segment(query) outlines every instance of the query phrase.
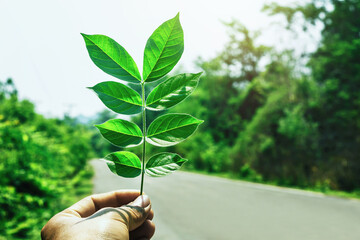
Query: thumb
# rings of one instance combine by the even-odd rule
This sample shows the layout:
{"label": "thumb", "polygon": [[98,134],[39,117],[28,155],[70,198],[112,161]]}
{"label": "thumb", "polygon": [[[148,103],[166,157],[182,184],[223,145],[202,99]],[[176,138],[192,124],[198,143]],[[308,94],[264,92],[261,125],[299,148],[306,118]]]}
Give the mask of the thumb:
{"label": "thumb", "polygon": [[151,205],[149,197],[146,195],[140,195],[132,202],[127,205],[118,208],[121,217],[124,222],[127,226],[129,231],[131,231],[141,226],[146,219],[151,209]]}

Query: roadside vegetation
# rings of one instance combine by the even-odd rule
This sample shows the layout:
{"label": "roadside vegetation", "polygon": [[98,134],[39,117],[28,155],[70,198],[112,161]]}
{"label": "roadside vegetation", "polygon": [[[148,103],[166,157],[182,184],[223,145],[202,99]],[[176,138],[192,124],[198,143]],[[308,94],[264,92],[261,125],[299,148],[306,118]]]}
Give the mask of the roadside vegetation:
{"label": "roadside vegetation", "polygon": [[90,143],[92,132],[69,117],[62,119],[48,119],[35,112],[33,104],[27,100],[19,100],[13,80],[9,79],[5,82],[0,82],[0,197],[0,239],[39,239],[42,226],[48,221],[50,217],[67,207],[82,197],[91,193],[92,189],[91,179],[93,171],[86,163],[93,155]]}
{"label": "roadside vegetation", "polygon": [[337,190],[342,195],[359,196],[360,188],[360,121],[360,60],[359,56],[360,48],[359,34],[360,30],[360,2],[351,0],[339,1],[325,1],[315,0],[304,4],[285,6],[271,4],[264,7],[264,11],[271,15],[283,16],[284,29],[278,33],[294,32],[292,41],[301,41],[301,35],[311,34],[311,28],[322,26],[321,39],[315,51],[298,53],[296,49],[286,49],[278,50],[274,47],[259,44],[260,32],[252,32],[239,22],[234,21],[227,24],[229,32],[229,42],[217,56],[210,60],[199,59],[196,64],[205,72],[195,93],[181,105],[174,108],[169,112],[180,112],[185,111],[204,119],[204,123],[196,134],[189,140],[167,150],[186,155],[189,161],[184,167],[191,170],[223,175],[246,180],[320,191],[334,194]]}

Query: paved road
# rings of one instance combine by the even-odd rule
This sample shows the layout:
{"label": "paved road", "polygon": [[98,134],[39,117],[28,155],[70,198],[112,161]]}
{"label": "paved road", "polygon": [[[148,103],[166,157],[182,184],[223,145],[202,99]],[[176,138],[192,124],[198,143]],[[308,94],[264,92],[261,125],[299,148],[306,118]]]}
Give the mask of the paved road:
{"label": "paved road", "polygon": [[[302,191],[218,178],[183,172],[177,172],[169,176],[161,178],[145,177],[145,192],[150,196],[155,214],[156,233],[153,239],[163,240],[263,240],[360,240],[360,200],[349,200],[323,196],[324,195]],[[140,184],[140,178],[130,179],[121,178],[111,173],[104,162],[95,159],[92,164],[95,168],[94,189],[95,193],[127,188],[138,189]]]}

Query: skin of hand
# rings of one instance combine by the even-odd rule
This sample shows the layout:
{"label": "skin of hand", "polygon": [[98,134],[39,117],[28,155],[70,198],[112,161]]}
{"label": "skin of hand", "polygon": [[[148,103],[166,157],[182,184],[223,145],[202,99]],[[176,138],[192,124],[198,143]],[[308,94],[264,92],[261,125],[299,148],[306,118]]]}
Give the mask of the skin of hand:
{"label": "skin of hand", "polygon": [[130,190],[121,190],[100,194],[92,195],[81,200],[70,207],[52,217],[49,221],[43,228],[41,232],[41,238],[44,240],[62,240],[66,239],[77,240],[81,240],[85,239],[90,240],[94,239],[115,240],[137,240],[150,239],[153,235],[155,231],[155,224],[151,221],[154,215],[149,197],[146,195],[139,196],[139,192]]}

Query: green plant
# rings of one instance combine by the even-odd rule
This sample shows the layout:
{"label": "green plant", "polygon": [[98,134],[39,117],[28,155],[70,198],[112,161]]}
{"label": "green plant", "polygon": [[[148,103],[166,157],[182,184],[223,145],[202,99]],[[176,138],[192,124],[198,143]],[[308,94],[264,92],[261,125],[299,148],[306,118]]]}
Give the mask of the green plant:
{"label": "green plant", "polygon": [[143,72],[141,79],[136,63],[124,48],[112,39],[103,35],[90,35],[82,34],[91,59],[104,72],[124,81],[141,85],[141,95],[130,87],[118,82],[109,81],[100,83],[91,88],[108,108],[117,113],[130,115],[142,113],[142,130],[134,123],[120,119],[112,119],[102,124],[96,125],[103,137],[115,145],[121,147],[132,147],[142,144],[142,161],[133,153],[126,151],[120,151],[111,153],[104,158],[108,166],[113,173],[123,177],[135,177],[141,175],[140,195],[143,191],[144,173],[150,176],[163,176],[180,168],[186,160],[174,153],[158,153],[145,161],[146,142],[159,147],[171,146],[183,141],[190,136],[203,121],[186,114],[166,114],[157,118],[146,129],[146,110],[159,111],[170,108],[182,101],[194,91],[202,73],[192,74],[180,74],[167,79],[155,87],[145,99],[145,83],[161,80],[166,74],[170,72],[180,59],[184,49],[183,32],[179,19],[179,13],[175,17],[165,22],[155,30],[148,40],[144,51]]}
{"label": "green plant", "polygon": [[0,81],[0,195],[0,240],[10,239],[14,240],[19,239],[38,240],[41,229],[52,216],[92,192],[92,170],[86,162],[93,156],[90,143],[92,132],[85,126],[81,124],[73,124],[69,118],[59,119],[52,119],[46,118],[35,111],[35,105],[28,100],[19,99],[17,90],[13,81],[9,78],[6,82]]}

